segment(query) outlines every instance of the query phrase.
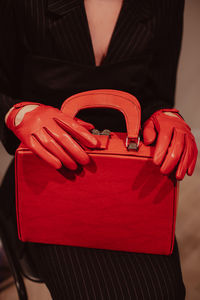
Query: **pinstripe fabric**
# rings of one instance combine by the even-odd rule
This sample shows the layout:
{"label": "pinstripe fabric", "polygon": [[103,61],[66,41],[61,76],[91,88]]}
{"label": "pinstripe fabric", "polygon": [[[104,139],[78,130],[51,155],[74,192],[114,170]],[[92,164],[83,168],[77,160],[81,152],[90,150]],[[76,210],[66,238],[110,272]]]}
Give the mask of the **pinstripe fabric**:
{"label": "pinstripe fabric", "polygon": [[[174,97],[177,65],[181,44],[184,0],[124,0],[110,43],[107,54],[100,68],[96,68],[90,34],[83,0],[0,0],[0,131],[0,137],[8,152],[13,153],[19,142],[9,130],[4,126],[4,117],[9,108],[15,103],[24,100],[22,87],[25,59],[28,55],[48,58],[78,66],[85,71],[89,70],[98,71],[114,66],[115,73],[120,74],[120,67],[130,63],[128,74],[119,80],[130,83],[130,87],[127,91],[136,93],[141,100],[141,104],[146,111],[146,117],[158,109],[164,107],[172,107],[174,103]],[[162,256],[76,247],[34,244],[28,244],[39,272],[50,290],[53,299],[114,300],[130,299],[137,300],[161,299],[175,300],[184,299],[185,291],[181,273],[177,243],[171,256]],[[14,173],[12,165],[3,183],[4,200],[7,192],[9,205],[14,213],[13,191],[12,198],[9,193],[11,178],[14,183]],[[37,101],[41,98],[42,91],[37,88]],[[65,81],[69,86],[77,82]],[[25,246],[18,241],[16,236],[16,244]],[[55,107],[59,101],[55,97]],[[35,75],[29,74],[27,76],[39,76],[39,73]],[[89,89],[93,88],[92,80]],[[136,86],[140,84],[140,92]],[[102,85],[105,83],[102,77]],[[71,95],[75,91],[71,89]],[[49,104],[47,98],[45,103]]]}
{"label": "pinstripe fabric", "polygon": [[68,246],[55,246],[36,244],[30,244],[28,245],[32,252],[40,275],[44,278],[53,298],[57,300],[63,299],[78,300],[133,300],[180,300],[185,299],[185,290],[181,275],[179,258],[176,241],[172,256],[141,254],[128,252],[97,249]]}
{"label": "pinstripe fabric", "polygon": [[[28,55],[36,55],[47,58],[62,60],[66,62],[78,64],[82,67],[95,67],[95,62],[92,44],[83,0],[0,0],[0,123],[0,137],[7,150],[12,154],[17,146],[16,140],[10,132],[5,128],[4,121],[5,114],[14,103],[24,100],[23,92],[21,89],[23,76],[24,60]],[[139,98],[146,118],[156,110],[165,107],[172,107],[174,103],[174,97],[177,66],[181,43],[184,0],[124,0],[110,43],[107,54],[102,63],[102,67],[116,64],[131,61],[134,68],[132,80],[133,88],[125,90],[134,94]],[[41,98],[40,90],[38,90],[37,101]],[[136,88],[140,84],[140,91]],[[57,100],[55,97],[55,106]],[[138,78],[137,83],[136,74]]]}

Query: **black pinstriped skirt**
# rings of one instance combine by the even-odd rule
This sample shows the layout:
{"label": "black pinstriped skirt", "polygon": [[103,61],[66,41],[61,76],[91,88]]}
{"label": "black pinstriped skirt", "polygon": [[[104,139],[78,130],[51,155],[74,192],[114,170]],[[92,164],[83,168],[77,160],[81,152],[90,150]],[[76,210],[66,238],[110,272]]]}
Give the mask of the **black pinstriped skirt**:
{"label": "black pinstriped skirt", "polygon": [[39,274],[44,280],[54,300],[124,300],[180,300],[185,299],[185,289],[182,277],[177,242],[175,241],[173,253],[170,256],[134,253],[121,251],[117,251],[87,248],[70,246],[63,246],[36,244],[29,243]]}

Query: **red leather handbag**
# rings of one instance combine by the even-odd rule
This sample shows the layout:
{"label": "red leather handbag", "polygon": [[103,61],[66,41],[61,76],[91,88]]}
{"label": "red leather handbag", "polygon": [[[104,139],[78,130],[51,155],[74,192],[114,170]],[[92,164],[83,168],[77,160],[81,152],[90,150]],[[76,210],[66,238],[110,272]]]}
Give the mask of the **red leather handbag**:
{"label": "red leather handbag", "polygon": [[127,132],[110,132],[106,130],[96,137],[100,140],[101,146],[97,149],[85,149],[92,160],[89,164],[74,171],[65,168],[58,170],[52,168],[30,151],[21,145],[16,152],[16,203],[18,230],[19,238],[23,241],[78,246],[83,247],[169,255],[173,250],[177,202],[177,195],[178,185],[173,173],[169,176],[161,174],[159,168],[152,161],[154,146],[145,146],[139,138],[141,111],[139,101],[132,95],[123,91],[104,89],[106,90],[95,90],[79,93],[68,98],[63,104],[61,109],[65,113],[74,117],[80,109],[95,107],[103,107],[117,109],[123,113],[126,122]]}

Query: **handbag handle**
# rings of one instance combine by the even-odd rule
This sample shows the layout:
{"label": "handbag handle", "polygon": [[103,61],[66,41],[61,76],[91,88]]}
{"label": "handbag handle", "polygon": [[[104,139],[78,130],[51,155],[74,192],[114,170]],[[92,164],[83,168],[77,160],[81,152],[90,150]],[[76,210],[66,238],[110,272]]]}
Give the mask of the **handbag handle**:
{"label": "handbag handle", "polygon": [[126,92],[118,90],[110,89],[99,89],[95,90],[92,90],[79,93],[71,96],[64,101],[61,107],[61,111],[70,116],[74,118],[79,111],[83,109],[90,108],[111,108],[116,109],[122,112],[125,118],[127,130],[126,147],[130,150],[138,150],[139,143],[140,139],[139,134],[141,123],[141,109],[140,104],[136,97]]}

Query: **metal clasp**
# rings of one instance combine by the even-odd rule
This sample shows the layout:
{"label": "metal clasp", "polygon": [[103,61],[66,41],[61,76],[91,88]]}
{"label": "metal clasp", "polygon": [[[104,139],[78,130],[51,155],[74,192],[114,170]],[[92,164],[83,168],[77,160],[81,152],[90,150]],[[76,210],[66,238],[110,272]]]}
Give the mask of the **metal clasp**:
{"label": "metal clasp", "polygon": [[101,135],[105,135],[109,136],[111,133],[111,131],[107,129],[104,129],[101,133]]}
{"label": "metal clasp", "polygon": [[91,130],[91,133],[97,135],[105,135],[110,136],[111,132],[110,130],[106,129],[102,130],[104,131],[99,131],[99,130],[94,128],[94,129]]}
{"label": "metal clasp", "polygon": [[127,150],[133,150],[137,151],[139,150],[140,136],[136,139],[132,139],[130,142],[128,137],[127,135],[126,140],[126,146]]}

